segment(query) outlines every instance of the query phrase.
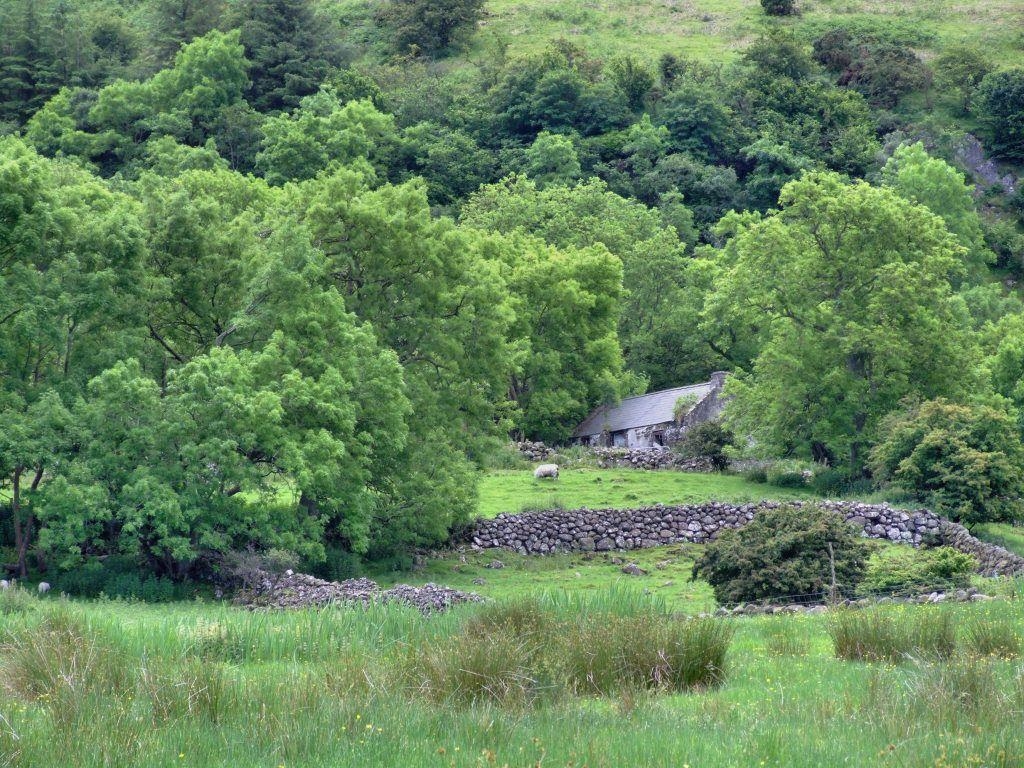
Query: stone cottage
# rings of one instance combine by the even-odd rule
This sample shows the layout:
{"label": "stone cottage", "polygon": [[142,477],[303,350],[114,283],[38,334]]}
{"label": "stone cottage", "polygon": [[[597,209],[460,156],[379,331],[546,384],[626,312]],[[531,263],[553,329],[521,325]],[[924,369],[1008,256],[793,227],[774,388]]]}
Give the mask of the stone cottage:
{"label": "stone cottage", "polygon": [[718,418],[723,406],[721,391],[728,373],[716,371],[708,382],[664,390],[643,395],[625,398],[618,405],[598,407],[578,426],[573,435],[574,442],[595,446],[647,447],[667,444],[689,427]]}

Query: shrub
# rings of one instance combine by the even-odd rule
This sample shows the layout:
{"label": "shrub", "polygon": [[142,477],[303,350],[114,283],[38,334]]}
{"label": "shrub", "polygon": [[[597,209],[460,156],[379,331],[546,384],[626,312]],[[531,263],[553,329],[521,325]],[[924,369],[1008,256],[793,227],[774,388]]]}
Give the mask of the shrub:
{"label": "shrub", "polygon": [[799,463],[790,461],[781,461],[769,465],[766,471],[766,480],[768,484],[782,488],[801,488],[806,486],[812,473]]}
{"label": "shrub", "polygon": [[909,658],[949,658],[956,650],[956,628],[954,615],[950,612],[938,609],[916,607],[909,609],[888,610],[879,608],[864,610],[844,610],[831,613],[827,625],[828,632],[834,644],[836,658],[855,661],[880,661],[897,663]]}
{"label": "shrub", "polygon": [[760,484],[767,484],[767,468],[764,466],[756,466],[748,469],[743,472],[743,476],[747,481]]}
{"label": "shrub", "polygon": [[391,32],[395,49],[401,53],[420,52],[433,56],[446,53],[463,38],[471,34],[483,12],[484,0],[391,0],[377,12],[377,23]]}
{"label": "shrub", "polygon": [[766,14],[772,16],[781,16],[792,15],[796,13],[796,9],[794,0],[761,0],[761,6]]}
{"label": "shrub", "polygon": [[811,601],[822,598],[831,588],[831,557],[834,561],[836,585],[841,593],[851,593],[862,578],[868,549],[858,532],[839,515],[816,506],[807,505],[802,507],[788,506],[759,512],[751,523],[739,529],[723,531],[705,550],[694,566],[693,576],[703,576],[712,586],[719,604],[785,598],[800,601]]}
{"label": "shrub", "polygon": [[963,588],[969,585],[971,576],[979,566],[976,559],[969,554],[944,546],[932,549],[899,546],[878,550],[869,558],[864,579],[858,589],[860,594],[885,593],[899,593],[908,594],[939,589]]}
{"label": "shrub", "polygon": [[709,460],[714,469],[721,471],[728,467],[729,459],[725,451],[726,447],[735,446],[735,435],[718,420],[699,424],[686,431],[680,441],[674,446],[674,450],[681,456],[685,458],[703,458]]}
{"label": "shrub", "polygon": [[850,474],[842,470],[830,467],[822,467],[815,470],[810,482],[810,486],[816,495],[827,497],[836,497],[845,493],[850,483]]}
{"label": "shrub", "polygon": [[1005,411],[985,405],[969,406],[937,398],[892,414],[882,424],[882,438],[871,452],[870,461],[873,473],[877,478],[914,493],[938,512],[964,524],[1017,520],[1024,514],[1024,449],[1016,421]]}

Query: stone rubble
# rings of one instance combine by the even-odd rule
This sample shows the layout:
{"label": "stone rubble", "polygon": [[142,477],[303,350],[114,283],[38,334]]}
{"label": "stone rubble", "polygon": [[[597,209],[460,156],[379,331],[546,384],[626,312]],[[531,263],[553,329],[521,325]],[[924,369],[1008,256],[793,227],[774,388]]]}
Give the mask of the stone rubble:
{"label": "stone rubble", "polygon": [[520,441],[514,444],[515,449],[526,459],[532,462],[545,462],[557,452],[542,442],[526,441]]}
{"label": "stone rubble", "polygon": [[[723,529],[740,527],[750,521],[759,510],[780,507],[780,501],[743,504],[707,502],[700,504],[666,506],[661,504],[633,509],[597,509],[554,510],[500,515],[492,519],[477,521],[468,534],[468,540],[475,549],[501,548],[524,554],[552,554],[557,552],[630,550],[686,542],[703,543],[712,539]],[[850,501],[789,502],[797,506],[812,502],[842,514],[850,522],[863,529],[865,536],[913,545],[947,545],[977,557],[980,573],[987,576],[1024,574],[1024,559],[1000,547],[980,541],[959,524],[953,523],[925,509],[903,510],[884,504],[867,504]]]}
{"label": "stone rubble", "polygon": [[712,614],[699,614],[703,618],[710,616],[722,617],[760,615],[773,615],[793,613],[821,613],[832,608],[864,608],[875,605],[897,604],[934,604],[946,602],[979,602],[997,599],[970,588],[946,592],[934,591],[926,594],[876,597],[868,597],[856,599],[841,599],[830,605],[821,602],[780,604],[771,602],[743,603],[732,606],[721,606]]}
{"label": "stone rubble", "polygon": [[597,458],[599,466],[603,468],[629,468],[653,470],[664,469],[697,472],[709,472],[714,469],[707,458],[684,458],[668,448],[660,446],[636,448],[595,447],[590,450]]}
{"label": "stone rubble", "polygon": [[376,582],[366,578],[351,579],[340,582],[327,581],[302,573],[289,573],[278,576],[262,572],[254,586],[239,591],[235,598],[236,604],[251,608],[290,608],[319,607],[338,603],[368,605],[372,602],[396,602],[411,605],[424,613],[441,612],[455,605],[468,602],[482,602],[484,598],[474,593],[468,593],[430,583],[417,587],[402,584],[383,591]]}

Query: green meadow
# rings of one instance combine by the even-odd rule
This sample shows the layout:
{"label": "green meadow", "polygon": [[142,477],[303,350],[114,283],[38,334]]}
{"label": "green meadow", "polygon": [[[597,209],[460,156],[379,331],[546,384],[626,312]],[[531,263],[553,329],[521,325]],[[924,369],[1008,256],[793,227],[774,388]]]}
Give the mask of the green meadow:
{"label": "green meadow", "polygon": [[[969,605],[886,609],[883,615],[896,622],[938,617],[955,630],[955,645],[934,656],[911,651],[898,663],[849,661],[836,658],[829,632],[832,615],[805,615],[713,620],[728,646],[721,679],[706,685],[623,684],[590,691],[566,660],[618,677],[620,656],[600,654],[608,643],[643,650],[647,634],[615,638],[615,631],[656,622],[693,640],[685,619],[673,618],[663,600],[632,590],[605,590],[587,598],[551,595],[503,613],[477,605],[430,618],[399,607],[260,613],[201,603],[160,607],[120,603],[64,604],[27,598],[20,610],[0,616],[4,646],[0,661],[0,766],[43,768],[51,766],[252,766],[608,766],[1019,766],[1024,764],[1024,677],[1018,656],[1024,613],[1020,599]],[[1007,627],[1017,646],[980,656],[968,630],[981,620]],[[530,647],[529,612],[542,613],[565,638],[545,633]],[[583,645],[573,631],[588,616],[589,642]]]}

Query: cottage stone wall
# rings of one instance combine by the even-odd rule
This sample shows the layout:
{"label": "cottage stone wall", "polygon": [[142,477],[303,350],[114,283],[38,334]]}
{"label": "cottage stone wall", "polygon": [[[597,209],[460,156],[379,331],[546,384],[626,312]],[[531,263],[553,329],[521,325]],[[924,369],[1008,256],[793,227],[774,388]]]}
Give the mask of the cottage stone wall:
{"label": "cottage stone wall", "polygon": [[[743,527],[761,510],[781,506],[777,501],[738,505],[719,501],[693,505],[658,505],[627,510],[607,509],[556,510],[500,516],[493,519],[477,521],[467,536],[475,548],[503,548],[526,554],[551,554],[555,552],[629,550],[683,542],[703,543],[713,539],[722,529]],[[884,504],[867,504],[845,501],[815,502],[840,513],[850,522],[863,529],[865,536],[916,545],[923,542],[948,545],[975,556],[979,562],[979,573],[990,576],[1024,574],[1024,559],[1000,547],[983,542],[974,537],[962,526],[944,519],[928,510],[900,510]]]}

